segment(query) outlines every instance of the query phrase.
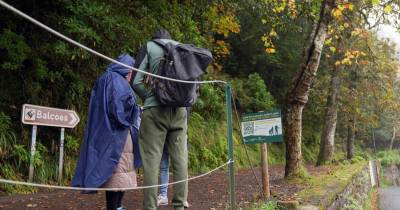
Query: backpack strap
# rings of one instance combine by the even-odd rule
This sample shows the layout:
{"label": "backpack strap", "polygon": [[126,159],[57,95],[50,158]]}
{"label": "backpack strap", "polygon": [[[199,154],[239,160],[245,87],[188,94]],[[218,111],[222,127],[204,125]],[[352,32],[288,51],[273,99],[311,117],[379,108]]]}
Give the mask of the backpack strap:
{"label": "backpack strap", "polygon": [[[164,58],[160,60],[159,68],[162,66],[161,62],[164,62],[165,58],[165,55],[167,51],[166,43],[165,43],[160,39],[152,39],[151,41],[158,45],[159,46],[164,50]],[[152,89],[154,88],[154,83],[155,83],[154,79],[155,79],[154,77],[149,75],[145,75],[144,84]],[[152,72],[156,74],[160,73],[158,71],[159,69],[157,69],[156,72]]]}
{"label": "backpack strap", "polygon": [[147,43],[140,47],[140,50],[139,48],[138,52],[135,58],[135,62],[134,66],[135,68],[139,68],[140,64],[142,63],[144,59],[147,54]]}
{"label": "backpack strap", "polygon": [[176,44],[169,42],[166,43],[160,39],[153,39],[152,41],[161,47],[162,47],[165,53],[168,53]]}
{"label": "backpack strap", "polygon": [[161,47],[165,50],[166,50],[166,45],[165,47],[166,43],[165,43],[160,39],[153,39],[152,41]]}

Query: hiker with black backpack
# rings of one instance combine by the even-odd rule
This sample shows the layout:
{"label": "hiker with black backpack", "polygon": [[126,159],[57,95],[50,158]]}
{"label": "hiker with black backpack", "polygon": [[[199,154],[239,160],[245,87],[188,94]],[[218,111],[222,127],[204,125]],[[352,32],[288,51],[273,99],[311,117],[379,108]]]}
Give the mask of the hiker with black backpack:
{"label": "hiker with black backpack", "polygon": [[[137,94],[144,100],[144,109],[141,122],[139,136],[140,151],[144,170],[144,186],[158,185],[158,174],[164,146],[165,144],[168,150],[172,167],[173,178],[174,182],[188,179],[187,123],[187,112],[185,107],[190,107],[196,100],[197,96],[196,92],[198,88],[197,84],[180,83],[154,77],[138,72],[132,85]],[[180,80],[191,81],[197,81],[212,60],[211,53],[207,50],[195,47],[191,45],[181,44],[171,39],[169,32],[164,29],[158,29],[153,36],[151,41],[147,42],[138,57],[139,69],[148,72],[162,76]],[[175,209],[183,209],[187,207],[187,181],[173,185],[173,193],[172,204]],[[153,210],[157,208],[157,187],[144,189],[144,210]]]}

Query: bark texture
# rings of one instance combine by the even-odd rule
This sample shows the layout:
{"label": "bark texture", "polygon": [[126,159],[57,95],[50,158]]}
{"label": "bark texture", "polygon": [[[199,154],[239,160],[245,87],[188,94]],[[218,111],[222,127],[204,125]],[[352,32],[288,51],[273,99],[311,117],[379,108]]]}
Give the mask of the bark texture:
{"label": "bark texture", "polygon": [[390,143],[390,150],[394,149],[393,148],[393,144],[396,136],[396,128],[397,127],[393,126],[393,132],[392,137]]}
{"label": "bark texture", "polygon": [[353,150],[355,138],[356,122],[356,118],[354,113],[351,117],[351,119],[349,121],[348,131],[347,146],[347,159],[352,159],[354,154]]}
{"label": "bark texture", "polygon": [[332,160],[334,153],[334,146],[335,134],[337,122],[337,99],[339,94],[340,84],[340,68],[335,67],[332,72],[332,76],[331,81],[329,93],[326,106],[325,113],[324,124],[321,136],[320,149],[318,158],[317,162],[317,166],[330,162]]}
{"label": "bark texture", "polygon": [[332,18],[331,11],[335,4],[335,0],[324,0],[321,4],[319,19],[315,26],[312,34],[311,35],[310,43],[304,59],[304,62],[299,70],[290,87],[286,97],[284,124],[285,133],[286,155],[285,177],[298,176],[302,173],[301,133],[302,127],[302,112],[308,100],[309,91],[314,78],[315,78],[318,68],[323,47],[327,34],[328,25]]}
{"label": "bark texture", "polygon": [[[347,149],[347,159],[352,159],[353,157],[353,150],[356,132],[356,111],[354,110],[348,115],[350,115],[348,127]],[[351,69],[351,77],[350,90],[353,100],[356,100],[357,96],[356,92],[357,78],[357,72],[355,68]]]}

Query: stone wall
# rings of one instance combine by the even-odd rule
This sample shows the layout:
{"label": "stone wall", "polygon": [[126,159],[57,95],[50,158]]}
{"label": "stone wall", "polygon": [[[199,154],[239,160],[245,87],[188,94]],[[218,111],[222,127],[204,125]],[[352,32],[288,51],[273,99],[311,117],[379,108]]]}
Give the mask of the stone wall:
{"label": "stone wall", "polygon": [[321,204],[318,206],[309,205],[300,207],[301,210],[315,210],[322,209],[331,210],[350,209],[349,206],[359,206],[361,210],[364,203],[363,202],[367,200],[368,195],[374,186],[378,185],[379,181],[378,176],[379,178],[377,167],[375,162],[371,162],[364,167],[360,172],[354,175],[352,179],[348,184],[342,191],[337,193],[332,201],[328,204]]}
{"label": "stone wall", "polygon": [[372,163],[366,165],[358,174],[356,174],[352,180],[346,187],[343,191],[336,195],[335,200],[329,205],[325,209],[329,210],[333,210],[346,209],[346,207],[350,207],[352,205],[357,205],[362,207],[363,203],[367,198],[369,193],[374,185],[378,182],[376,174],[376,165]]}
{"label": "stone wall", "polygon": [[394,164],[391,165],[386,167],[384,167],[384,177],[387,182],[389,183],[386,183],[392,186],[400,186],[400,169],[399,171],[400,165]]}

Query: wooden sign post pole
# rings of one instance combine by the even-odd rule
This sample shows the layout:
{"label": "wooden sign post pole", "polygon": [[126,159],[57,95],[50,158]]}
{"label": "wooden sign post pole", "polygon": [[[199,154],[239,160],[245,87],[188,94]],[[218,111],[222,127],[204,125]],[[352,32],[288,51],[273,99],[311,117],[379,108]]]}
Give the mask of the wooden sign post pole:
{"label": "wooden sign post pole", "polygon": [[261,146],[261,162],[262,178],[262,182],[265,199],[269,198],[270,196],[269,176],[268,167],[268,156],[267,145],[266,143],[262,143]]}

